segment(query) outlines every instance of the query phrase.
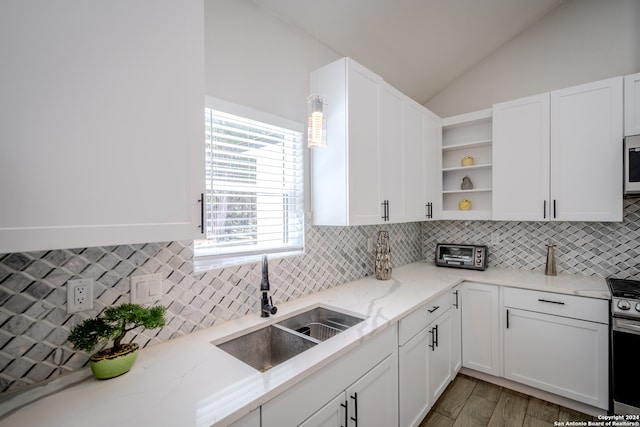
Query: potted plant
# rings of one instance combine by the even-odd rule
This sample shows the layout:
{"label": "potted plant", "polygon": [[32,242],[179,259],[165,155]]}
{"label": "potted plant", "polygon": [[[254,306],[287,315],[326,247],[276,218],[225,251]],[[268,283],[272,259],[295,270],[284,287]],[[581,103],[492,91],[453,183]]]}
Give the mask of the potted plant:
{"label": "potted plant", "polygon": [[104,344],[112,340],[113,346],[94,353],[89,359],[91,369],[95,377],[99,379],[107,379],[121,375],[129,371],[137,358],[139,346],[137,343],[121,343],[127,332],[139,327],[154,329],[165,325],[164,315],[166,310],[165,306],[156,306],[149,308],[136,304],[124,304],[105,309],[98,317],[87,319],[73,328],[70,333],[68,339],[75,348],[90,353],[100,344]]}

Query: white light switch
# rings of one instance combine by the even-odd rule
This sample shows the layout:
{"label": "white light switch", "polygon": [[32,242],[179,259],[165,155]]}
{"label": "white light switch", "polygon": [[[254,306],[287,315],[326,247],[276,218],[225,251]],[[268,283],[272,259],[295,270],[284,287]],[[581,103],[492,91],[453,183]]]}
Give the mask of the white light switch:
{"label": "white light switch", "polygon": [[130,277],[131,287],[131,303],[136,304],[141,304],[154,302],[160,300],[162,297],[162,275],[159,273],[146,275],[134,276]]}

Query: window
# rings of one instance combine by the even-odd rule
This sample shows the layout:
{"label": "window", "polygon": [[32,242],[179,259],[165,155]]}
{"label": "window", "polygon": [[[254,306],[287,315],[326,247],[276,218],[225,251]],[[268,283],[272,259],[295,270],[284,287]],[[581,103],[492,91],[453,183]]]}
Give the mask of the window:
{"label": "window", "polygon": [[[206,191],[206,239],[196,240],[194,246],[197,257],[209,256],[213,259],[235,258],[265,253],[295,252],[303,250],[304,230],[303,203],[303,147],[301,131],[269,123],[207,107],[205,111]],[[301,124],[288,127],[302,129]]]}

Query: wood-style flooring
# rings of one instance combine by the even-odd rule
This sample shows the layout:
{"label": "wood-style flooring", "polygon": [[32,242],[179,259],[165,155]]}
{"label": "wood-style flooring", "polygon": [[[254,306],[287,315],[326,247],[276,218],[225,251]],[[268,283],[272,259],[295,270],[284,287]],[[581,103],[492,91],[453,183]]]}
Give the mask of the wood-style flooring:
{"label": "wood-style flooring", "polygon": [[555,421],[594,421],[592,416],[585,414],[477,379],[459,373],[454,380],[444,392],[420,425],[420,427],[483,427],[487,426],[494,427],[502,426],[515,427],[546,427],[553,426]]}

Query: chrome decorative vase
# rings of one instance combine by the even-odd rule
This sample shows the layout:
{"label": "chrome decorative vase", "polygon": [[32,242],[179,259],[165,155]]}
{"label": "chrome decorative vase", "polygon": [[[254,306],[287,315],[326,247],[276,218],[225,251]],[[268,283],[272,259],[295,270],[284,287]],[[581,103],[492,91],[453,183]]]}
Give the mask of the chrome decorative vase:
{"label": "chrome decorative vase", "polygon": [[391,278],[392,267],[391,262],[391,251],[389,239],[389,233],[386,231],[379,231],[376,248],[375,271],[376,278],[379,280],[387,280]]}
{"label": "chrome decorative vase", "polygon": [[551,276],[555,276],[557,275],[555,259],[555,245],[551,244],[547,244],[547,253],[546,260],[545,275]]}

